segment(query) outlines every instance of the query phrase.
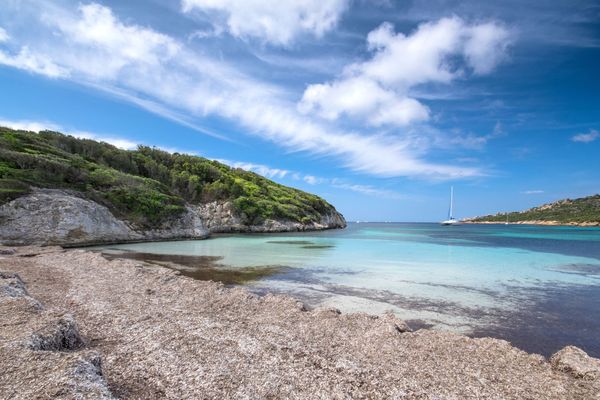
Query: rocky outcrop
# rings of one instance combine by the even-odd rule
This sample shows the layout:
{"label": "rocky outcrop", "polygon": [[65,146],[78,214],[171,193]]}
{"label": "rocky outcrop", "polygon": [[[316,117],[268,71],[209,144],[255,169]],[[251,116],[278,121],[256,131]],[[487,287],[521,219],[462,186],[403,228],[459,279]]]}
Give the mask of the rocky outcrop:
{"label": "rocky outcrop", "polygon": [[242,221],[240,217],[236,215],[231,202],[220,202],[214,201],[194,208],[204,223],[205,227],[212,233],[243,232],[286,232],[316,230],[320,230],[346,227],[346,222],[341,214],[333,209],[328,213],[322,215],[320,221],[303,224],[295,221],[281,221],[269,219],[258,225],[245,225]]}
{"label": "rocky outcrop", "polygon": [[125,221],[117,219],[108,208],[93,201],[80,197],[74,192],[52,189],[38,189],[29,195],[18,198],[0,207],[0,241],[6,245],[36,244],[41,245],[79,245],[116,242],[184,238],[202,238],[207,236],[207,232],[195,214],[189,211],[167,226],[152,230],[138,230]]}
{"label": "rocky outcrop", "polygon": [[552,365],[556,370],[568,373],[576,378],[580,378],[592,380],[596,380],[600,379],[600,360],[589,356],[582,350],[574,346],[567,346],[552,356],[550,360]]}
{"label": "rocky outcrop", "polygon": [[103,374],[101,356],[98,352],[87,349],[72,315],[43,307],[38,301],[29,295],[25,284],[18,274],[0,271],[0,313],[2,320],[0,327],[0,376],[0,393],[2,398],[21,399],[114,399]]}
{"label": "rocky outcrop", "polygon": [[31,194],[16,199],[0,207],[0,243],[7,245],[82,245],[136,241],[205,238],[211,232],[277,232],[315,230],[346,227],[344,217],[332,209],[330,213],[324,214],[319,222],[303,224],[297,222],[268,220],[260,225],[248,226],[243,224],[234,211],[230,202],[220,203],[215,202],[200,206],[188,205],[184,213],[154,229],[141,229],[124,220],[119,219],[106,207],[83,197],[77,192],[54,189],[36,189]]}

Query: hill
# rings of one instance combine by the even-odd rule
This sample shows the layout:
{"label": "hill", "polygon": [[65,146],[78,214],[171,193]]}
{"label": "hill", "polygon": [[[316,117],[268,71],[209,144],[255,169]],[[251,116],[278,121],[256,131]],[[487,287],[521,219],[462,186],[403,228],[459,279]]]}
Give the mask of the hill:
{"label": "hill", "polygon": [[236,227],[223,227],[224,231],[239,230],[244,231],[246,227],[260,226],[272,220],[308,227],[322,222],[325,215],[334,215],[338,222],[326,227],[341,227],[346,223],[336,209],[320,197],[276,183],[257,174],[228,166],[205,158],[177,153],[172,154],[155,148],[140,146],[134,151],[122,150],[109,144],[87,139],[79,139],[56,132],[44,131],[37,133],[0,127],[0,206],[41,189],[59,189],[107,207],[114,216],[138,229],[156,229],[184,216],[191,207],[213,205],[200,210],[205,214],[226,205],[236,222]]}
{"label": "hill", "polygon": [[520,212],[502,213],[466,219],[465,222],[482,223],[501,223],[506,222],[508,216],[509,223],[528,223],[578,225],[600,225],[600,194],[574,199],[566,199],[536,207]]}

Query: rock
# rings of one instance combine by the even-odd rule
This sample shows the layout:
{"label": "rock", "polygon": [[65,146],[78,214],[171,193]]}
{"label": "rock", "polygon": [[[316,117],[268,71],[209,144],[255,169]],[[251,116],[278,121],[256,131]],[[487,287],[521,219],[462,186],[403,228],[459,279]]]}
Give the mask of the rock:
{"label": "rock", "polygon": [[[29,296],[25,283],[17,273],[0,272],[0,311],[1,318],[0,331],[0,397],[18,400],[23,399],[114,399],[103,376],[102,369],[102,361],[99,353],[82,349],[83,341],[73,316],[62,312],[31,308],[29,301],[38,302]],[[17,260],[12,263],[30,262],[30,259]]]}
{"label": "rock", "polygon": [[20,297],[24,297],[28,296],[28,294],[24,283],[18,274],[14,273],[9,273],[0,271],[0,297],[9,297],[13,298]]}
{"label": "rock", "polygon": [[72,379],[69,385],[74,398],[89,398],[109,400],[114,398],[109,389],[102,372],[102,360],[100,354],[96,352],[89,352],[76,359],[73,363],[70,375]]}
{"label": "rock", "polygon": [[7,245],[62,245],[69,246],[136,241],[179,239],[192,238],[196,239],[205,238],[212,232],[284,232],[341,228],[347,226],[343,216],[333,209],[322,215],[320,221],[303,224],[299,222],[272,220],[267,220],[259,225],[246,226],[236,214],[231,202],[214,202],[201,205],[186,205],[186,212],[153,229],[142,229],[114,216],[108,208],[91,200],[83,198],[81,193],[55,189],[35,189],[31,194],[16,199],[0,207],[0,243]]}
{"label": "rock", "polygon": [[0,255],[12,255],[16,253],[16,250],[13,248],[0,248]]}
{"label": "rock", "polygon": [[600,359],[598,359],[588,356],[587,353],[575,346],[566,346],[551,357],[550,361],[554,369],[559,371],[566,372],[577,378],[590,379],[600,379]]}
{"label": "rock", "polygon": [[153,230],[139,230],[127,222],[117,219],[108,208],[93,201],[81,197],[75,192],[52,189],[36,189],[31,194],[16,199],[0,207],[0,242],[6,245],[80,245],[134,241],[182,238],[205,238],[208,233],[199,217],[189,209],[179,218]]}
{"label": "rock", "polygon": [[236,215],[232,203],[228,201],[224,202],[215,201],[194,207],[208,230],[212,233],[245,232],[254,232],[258,233],[267,232],[288,232],[342,228],[346,227],[346,222],[342,215],[333,209],[330,212],[322,214],[320,221],[305,224],[293,221],[265,220],[261,225],[247,225],[243,224],[241,218]]}
{"label": "rock", "polygon": [[393,332],[404,333],[408,332],[412,332],[412,330],[405,321],[397,317],[391,312],[386,312],[381,318],[382,322],[383,322],[387,325],[389,330]]}
{"label": "rock", "polygon": [[72,315],[67,314],[59,319],[48,324],[31,335],[26,341],[26,345],[29,349],[37,351],[59,351],[74,350],[83,347],[85,343],[79,332],[78,327]]}

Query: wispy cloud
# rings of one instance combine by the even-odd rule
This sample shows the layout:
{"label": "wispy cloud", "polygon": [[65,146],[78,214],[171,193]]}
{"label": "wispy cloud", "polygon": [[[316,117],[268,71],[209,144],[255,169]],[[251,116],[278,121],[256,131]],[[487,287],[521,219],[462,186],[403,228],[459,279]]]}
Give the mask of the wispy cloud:
{"label": "wispy cloud", "polygon": [[346,183],[339,182],[339,180],[334,180],[332,186],[336,188],[348,190],[371,196],[393,199],[405,199],[406,196],[394,191],[382,189],[377,188],[370,185],[365,185]]}
{"label": "wispy cloud", "polygon": [[137,143],[131,141],[126,139],[113,136],[77,130],[69,129],[55,123],[46,121],[12,120],[0,119],[0,126],[16,129],[37,132],[47,130],[64,133],[78,138],[95,140],[105,142],[122,149],[131,150],[137,148]]}
{"label": "wispy cloud", "polygon": [[326,178],[284,169],[270,167],[266,165],[240,161],[235,161],[224,159],[217,159],[215,160],[235,168],[239,168],[260,174],[269,178],[277,178],[281,179],[288,178],[298,181],[302,181],[310,185],[328,185],[334,188],[351,191],[370,196],[393,199],[405,199],[406,196],[391,190],[382,189],[369,185],[354,184],[338,178]]}
{"label": "wispy cloud", "polygon": [[[17,7],[10,4],[2,11],[13,16],[16,23],[34,27],[26,36],[8,33],[10,46],[2,51],[1,63],[50,77],[69,80],[116,94],[150,111],[193,126],[182,114],[197,118],[215,116],[232,121],[245,132],[273,142],[292,151],[303,151],[337,158],[346,168],[377,176],[406,176],[433,179],[463,178],[483,175],[477,166],[461,166],[427,161],[428,150],[418,135],[406,132],[376,133],[341,129],[337,125],[301,114],[297,110],[293,94],[278,86],[255,79],[227,62],[193,50],[174,38],[149,28],[121,21],[110,8],[94,3],[81,5],[75,10],[47,1],[23,1]],[[380,48],[385,40],[400,41],[403,35],[387,31],[378,33],[372,43]],[[471,49],[468,63],[475,69],[486,70],[487,66],[479,65],[479,50]],[[375,59],[363,66],[369,77],[377,71]],[[400,100],[393,103],[411,108],[416,102]],[[382,123],[393,115],[381,113]],[[30,58],[39,62],[13,62]],[[449,73],[441,70],[442,75]]]}
{"label": "wispy cloud", "polygon": [[272,168],[266,165],[240,161],[233,161],[225,159],[217,159],[215,160],[234,168],[239,168],[248,171],[254,172],[266,177],[271,178],[283,178],[290,174],[290,170],[276,168]]}
{"label": "wispy cloud", "polygon": [[527,190],[520,193],[523,193],[521,194],[532,195],[541,194],[546,193],[542,190]]}
{"label": "wispy cloud", "polygon": [[270,0],[182,0],[182,11],[186,13],[197,11],[209,14],[212,23],[216,32],[226,31],[235,37],[244,39],[249,38],[255,38],[274,45],[289,46],[302,34],[309,34],[319,37],[336,26],[342,14],[349,6],[350,0],[314,0],[292,1]]}
{"label": "wispy cloud", "polygon": [[582,133],[572,136],[571,140],[575,142],[585,143],[589,143],[594,141],[598,139],[600,137],[600,133],[596,130],[592,129],[587,133]]}

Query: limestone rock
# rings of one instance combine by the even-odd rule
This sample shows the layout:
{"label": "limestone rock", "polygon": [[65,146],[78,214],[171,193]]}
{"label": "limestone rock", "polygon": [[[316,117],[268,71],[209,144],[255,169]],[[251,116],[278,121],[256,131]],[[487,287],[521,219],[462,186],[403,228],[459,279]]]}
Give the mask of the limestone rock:
{"label": "limestone rock", "polygon": [[577,378],[590,379],[600,379],[600,360],[587,355],[587,353],[575,346],[566,346],[551,357],[550,361],[554,369],[571,374],[572,375]]}
{"label": "limestone rock", "polygon": [[[290,221],[268,220],[259,225],[246,226],[236,214],[231,202],[214,202],[201,205],[187,205],[184,213],[153,229],[142,229],[114,216],[108,208],[91,200],[84,198],[78,192],[54,189],[35,189],[31,194],[16,199],[0,207],[0,243],[7,245],[67,245],[71,246],[134,241],[204,238],[212,232],[283,232],[342,228],[347,225],[343,217],[333,209],[328,213],[322,215],[320,221],[306,224]],[[6,250],[5,254],[10,254],[10,250]]]}
{"label": "limestone rock", "polygon": [[66,314],[59,319],[51,322],[35,332],[30,336],[26,342],[28,349],[40,351],[57,351],[74,350],[83,347],[85,343],[79,332],[78,327],[72,315]]}
{"label": "limestone rock", "polygon": [[205,238],[208,233],[197,215],[189,209],[178,219],[154,230],[139,230],[125,221],[117,219],[108,208],[93,201],[81,197],[74,192],[52,189],[36,189],[31,194],[16,199],[0,207],[0,242],[6,245],[80,245],[134,241],[185,238]]}
{"label": "limestone rock", "polygon": [[346,222],[342,215],[334,210],[322,215],[320,221],[305,224],[294,221],[284,221],[268,219],[259,225],[247,225],[243,224],[241,218],[235,214],[232,203],[228,201],[224,202],[215,201],[194,207],[195,210],[199,215],[207,229],[212,233],[243,232],[254,232],[258,233],[269,232],[288,232],[342,228],[346,227]]}

